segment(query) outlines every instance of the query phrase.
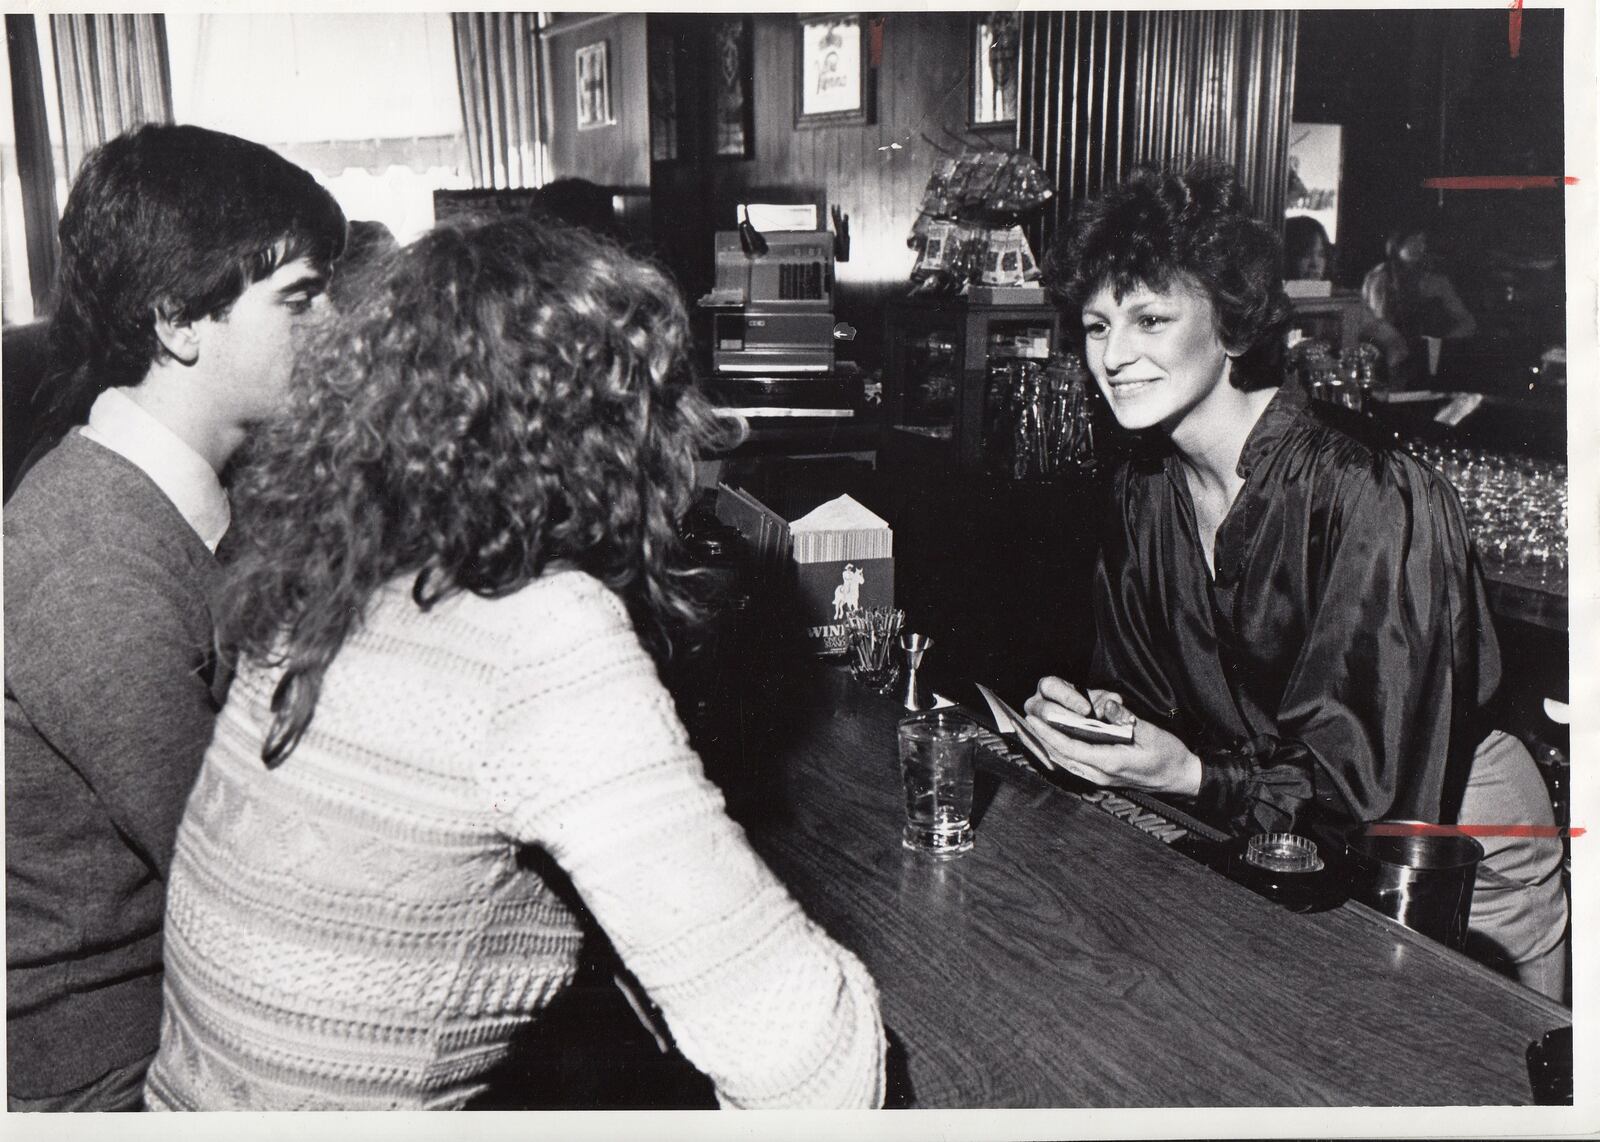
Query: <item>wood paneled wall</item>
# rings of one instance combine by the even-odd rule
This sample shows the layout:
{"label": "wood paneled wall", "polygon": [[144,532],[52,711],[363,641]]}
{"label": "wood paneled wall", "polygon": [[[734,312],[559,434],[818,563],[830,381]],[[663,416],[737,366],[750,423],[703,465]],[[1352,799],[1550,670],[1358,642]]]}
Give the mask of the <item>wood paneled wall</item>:
{"label": "wood paneled wall", "polygon": [[[836,313],[860,328],[859,360],[875,356],[882,301],[907,290],[914,256],[906,244],[927,179],[944,148],[957,153],[965,140],[1011,145],[1013,128],[977,134],[966,131],[969,90],[970,12],[890,13],[884,17],[875,119],[869,124],[795,127],[796,18],[792,13],[753,16],[754,158],[655,163],[652,181],[654,228],[660,253],[677,274],[691,300],[710,287],[712,233],[734,227],[736,205],[758,190],[790,188],[813,192],[849,215],[853,256],[837,268]],[[652,17],[652,35],[671,27],[692,35],[693,22],[707,17]],[[692,99],[680,107],[680,116],[694,113]]]}
{"label": "wood paneled wall", "polygon": [[[621,193],[647,194],[650,181],[648,108],[647,103],[646,18],[643,14],[558,15],[545,30],[542,46],[550,85],[548,93],[550,170],[553,178],[581,177]],[[603,40],[608,41],[612,105],[616,123],[579,132],[576,120],[576,49]]]}

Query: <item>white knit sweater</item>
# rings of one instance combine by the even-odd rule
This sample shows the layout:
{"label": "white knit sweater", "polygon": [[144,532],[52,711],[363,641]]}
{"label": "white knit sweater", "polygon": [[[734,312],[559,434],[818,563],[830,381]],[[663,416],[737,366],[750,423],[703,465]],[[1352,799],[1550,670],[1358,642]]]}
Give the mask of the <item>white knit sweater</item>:
{"label": "white knit sweater", "polygon": [[235,682],[180,829],[167,903],[163,1042],[145,1089],[151,1108],[230,1109],[457,1107],[478,1092],[517,1028],[536,1016],[571,979],[581,936],[575,919],[538,875],[517,865],[522,845],[542,846],[559,864],[665,1017],[682,1052],[713,1080],[723,1105],[742,1107],[871,1107],[882,1103],[884,1041],[874,984],[858,960],[818,929],[752,851],[704,774],[619,600],[590,576],[565,571],[496,601],[463,594],[419,612],[404,582],[387,587],[327,673],[314,719],[299,745],[276,771],[259,759],[276,673],[246,668]]}

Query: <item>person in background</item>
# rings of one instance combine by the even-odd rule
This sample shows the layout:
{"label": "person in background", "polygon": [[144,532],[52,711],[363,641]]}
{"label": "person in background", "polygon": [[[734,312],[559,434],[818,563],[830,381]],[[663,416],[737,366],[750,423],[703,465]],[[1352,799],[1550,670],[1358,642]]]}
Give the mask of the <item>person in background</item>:
{"label": "person in background", "polygon": [[[1357,415],[1311,402],[1297,385],[1282,385],[1282,334],[1289,312],[1274,233],[1254,219],[1231,169],[1203,164],[1184,173],[1144,170],[1081,208],[1050,260],[1052,286],[1083,322],[1086,361],[1121,426],[1144,434],[1148,450],[1119,469],[1095,582],[1096,642],[1087,697],[1061,678],[1045,677],[1025,706],[1030,723],[1067,769],[1090,782],[1167,794],[1236,835],[1295,831],[1334,847],[1370,822],[1388,818],[1444,823],[1553,827],[1551,803],[1527,749],[1490,725],[1484,710],[1499,681],[1499,654],[1485,591],[1458,500],[1447,482]],[[1561,995],[1565,972],[1567,911],[1558,838],[1488,836],[1470,915],[1480,953],[1547,995]],[[1132,744],[1088,744],[1057,732],[1047,722],[1063,708],[1133,725]]]}
{"label": "person in background", "polygon": [[336,203],[307,173],[255,143],[194,127],[150,125],[114,139],[87,158],[71,190],[60,225],[61,262],[51,335],[56,425],[73,426],[22,478],[4,513],[5,737],[8,1105],[14,1110],[135,1110],[160,1031],[163,899],[178,822],[223,696],[226,674],[215,661],[211,595],[220,574],[214,551],[229,526],[231,508],[217,476],[253,425],[275,410],[289,374],[293,348],[344,240],[344,219]]}
{"label": "person in background", "polygon": [[347,284],[359,278],[358,270],[368,262],[391,254],[399,248],[399,244],[390,228],[382,222],[373,220],[352,220],[348,223],[346,243],[336,271],[328,286],[328,297],[335,307],[345,307],[353,301],[346,294]]}
{"label": "person in background", "polygon": [[711,1078],[722,1104],[739,1107],[873,1107],[884,1098],[884,1036],[874,983],[856,958],[821,932],[756,856],[690,747],[655,665],[699,607],[674,527],[692,492],[694,454],[716,425],[684,366],[688,316],[663,273],[577,228],[506,218],[439,228],[366,269],[297,367],[289,415],[266,431],[238,479],[240,557],[227,585],[222,634],[240,653],[238,673],[180,829],[168,906],[163,1042],[146,1087],[151,1109],[448,1108],[471,1101],[520,1029],[539,1016],[573,979],[586,909],[661,1011],[681,1053]]}
{"label": "person in background", "polygon": [[1324,281],[1331,277],[1333,251],[1324,228],[1316,219],[1305,215],[1296,215],[1285,219],[1283,237],[1285,277],[1291,280]]}
{"label": "person in background", "polygon": [[1472,337],[1478,326],[1447,276],[1438,267],[1435,259],[1429,254],[1429,236],[1425,230],[1413,227],[1399,229],[1390,234],[1386,244],[1386,259],[1367,273],[1362,284],[1363,301],[1374,315],[1396,329],[1408,345],[1411,375],[1423,382],[1437,375],[1442,342]]}
{"label": "person in background", "polygon": [[625,237],[616,215],[613,196],[610,190],[584,178],[569,177],[554,180],[540,187],[535,194],[533,209],[536,215],[554,223],[581,227],[596,235],[621,242]]}
{"label": "person in background", "polygon": [[[1295,215],[1285,220],[1283,236],[1285,277],[1291,280],[1322,281],[1332,278],[1334,251],[1320,222],[1306,215]],[[1376,345],[1383,354],[1389,383],[1386,387],[1399,387],[1403,384],[1410,352],[1405,340],[1395,328],[1364,306],[1358,312],[1358,340]]]}

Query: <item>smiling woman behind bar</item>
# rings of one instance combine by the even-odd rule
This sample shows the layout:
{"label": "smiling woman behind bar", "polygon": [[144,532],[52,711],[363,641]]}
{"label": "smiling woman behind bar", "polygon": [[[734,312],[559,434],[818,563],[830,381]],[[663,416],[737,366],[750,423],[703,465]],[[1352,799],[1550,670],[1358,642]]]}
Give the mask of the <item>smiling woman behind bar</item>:
{"label": "smiling woman behind bar", "polygon": [[[1484,590],[1457,499],[1446,481],[1353,414],[1311,405],[1297,385],[1280,385],[1283,330],[1290,310],[1278,276],[1279,252],[1273,232],[1253,219],[1231,169],[1204,163],[1183,174],[1145,170],[1079,209],[1050,260],[1052,285],[1070,313],[1082,316],[1087,362],[1121,426],[1144,433],[1147,449],[1118,472],[1095,585],[1096,643],[1088,698],[1061,678],[1044,678],[1027,704],[1030,721],[1070,771],[1092,782],[1169,794],[1235,833],[1298,831],[1335,845],[1363,824],[1385,818],[1497,825],[1553,825],[1548,795],[1522,744],[1489,727],[1485,708],[1499,681],[1499,656]],[[1566,915],[1559,840],[1489,837],[1471,913],[1476,949],[1546,994],[1561,995]],[[1062,708],[1135,724],[1132,745],[1088,745],[1054,731],[1043,721]]]}
{"label": "smiling woman behind bar", "polygon": [[858,961],[816,927],[751,850],[690,748],[651,658],[696,610],[673,529],[691,491],[693,456],[711,421],[682,367],[688,325],[678,293],[660,272],[577,230],[507,220],[438,230],[366,267],[297,369],[288,414],[266,434],[240,477],[236,513],[242,547],[220,626],[241,652],[240,670],[181,825],[168,895],[164,1034],[145,1092],[153,1109],[455,1108],[476,1094],[518,1029],[536,1018],[572,979],[580,946],[579,910],[590,911],[664,1016],[681,1052],[711,1078],[725,1106],[864,1107],[882,1103],[884,1039],[874,984]]}

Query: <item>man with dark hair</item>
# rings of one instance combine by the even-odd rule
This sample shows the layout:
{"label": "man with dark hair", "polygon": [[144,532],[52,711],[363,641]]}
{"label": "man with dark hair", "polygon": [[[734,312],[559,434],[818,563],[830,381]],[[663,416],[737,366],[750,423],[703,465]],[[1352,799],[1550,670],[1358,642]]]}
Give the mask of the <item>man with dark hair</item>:
{"label": "man with dark hair", "polygon": [[8,1098],[10,1110],[138,1109],[145,1070],[159,1043],[165,884],[177,827],[226,685],[214,648],[210,595],[219,572],[214,553],[231,520],[219,474],[253,423],[272,413],[290,374],[298,329],[319,298],[346,233],[341,209],[309,174],[257,144],[192,126],[145,125],[106,144],[87,159],[72,189],[60,224],[61,268],[51,333],[57,431],[76,425],[25,474],[4,515]]}

